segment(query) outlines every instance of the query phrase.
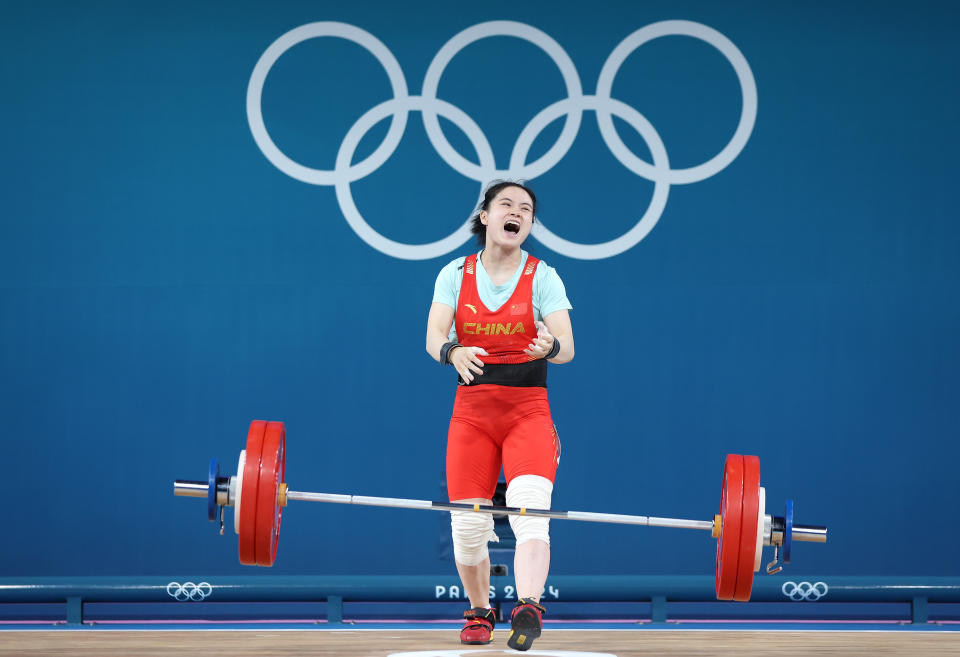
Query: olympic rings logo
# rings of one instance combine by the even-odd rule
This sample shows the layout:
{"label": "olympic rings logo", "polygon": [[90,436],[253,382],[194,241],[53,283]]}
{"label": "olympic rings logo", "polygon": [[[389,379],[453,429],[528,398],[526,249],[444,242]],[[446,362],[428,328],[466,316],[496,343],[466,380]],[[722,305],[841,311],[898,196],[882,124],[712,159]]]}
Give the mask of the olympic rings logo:
{"label": "olympic rings logo", "polygon": [[[534,225],[532,235],[546,247],[568,257],[587,260],[609,258],[631,249],[653,229],[664,211],[670,185],[694,183],[709,178],[725,168],[739,155],[752,133],[757,111],[756,83],[746,58],[726,36],[703,24],[681,20],[655,22],[633,32],[612,50],[601,70],[594,95],[584,95],[578,73],[570,57],[554,39],[534,26],[512,21],[481,22],[460,32],[441,47],[428,67],[420,96],[409,94],[404,74],[393,54],[379,39],[362,29],[342,22],[314,22],[292,29],[275,40],[259,58],[249,80],[246,98],[247,119],[255,142],[269,161],[287,175],[308,184],[334,187],[341,211],[355,233],[374,249],[395,258],[411,260],[429,259],[452,252],[470,237],[469,219],[447,237],[427,244],[409,244],[389,239],[370,226],[356,208],[350,185],[376,171],[392,155],[403,136],[409,112],[420,111],[430,143],[446,164],[462,175],[483,184],[493,179],[531,180],[549,171],[566,155],[577,136],[584,111],[595,111],[601,136],[615,158],[631,172],[655,183],[651,201],[635,225],[617,238],[596,245],[572,242],[552,232],[541,220]],[[321,37],[336,37],[357,43],[375,56],[386,71],[394,97],[370,109],[356,121],[342,140],[332,171],[308,167],[291,159],[278,148],[267,132],[262,112],[262,92],[267,75],[282,54],[303,41]],[[650,40],[673,35],[695,37],[717,48],[735,70],[742,96],[742,110],[736,130],[727,145],[709,160],[689,168],[671,169],[665,146],[656,130],[641,113],[611,96],[614,79],[627,56]],[[436,96],[442,74],[453,57],[471,43],[493,36],[510,36],[535,44],[551,58],[560,70],[568,97],[544,108],[527,124],[515,142],[507,169],[496,169],[492,146],[469,114]],[[478,165],[457,154],[442,132],[438,116],[455,124],[469,139],[479,159]],[[391,116],[390,126],[383,142],[365,160],[352,164],[357,145],[374,125]],[[630,125],[645,140],[653,162],[647,162],[630,151],[619,136],[613,122],[614,115]],[[531,145],[551,122],[565,116],[563,128],[556,142],[538,160],[526,162]]]}
{"label": "olympic rings logo", "polygon": [[166,591],[170,596],[179,601],[201,601],[212,594],[212,585],[206,582],[202,582],[198,584],[189,581],[182,584],[174,581],[167,584]]}
{"label": "olympic rings logo", "polygon": [[829,589],[827,583],[820,581],[812,584],[805,581],[798,583],[791,581],[787,581],[782,585],[781,590],[784,595],[794,601],[816,601],[826,596]]}

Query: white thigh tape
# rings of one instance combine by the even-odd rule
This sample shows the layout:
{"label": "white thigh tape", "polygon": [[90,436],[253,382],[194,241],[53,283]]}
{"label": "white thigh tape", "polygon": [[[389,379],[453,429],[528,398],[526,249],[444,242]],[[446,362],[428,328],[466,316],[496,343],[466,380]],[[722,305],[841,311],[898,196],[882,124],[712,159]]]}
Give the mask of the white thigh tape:
{"label": "white thigh tape", "polygon": [[461,564],[470,566],[479,564],[489,557],[487,542],[498,542],[498,538],[494,530],[494,521],[492,515],[485,513],[480,513],[469,511],[451,511],[451,523],[455,560]]}
{"label": "white thigh tape", "polygon": [[[553,485],[548,479],[535,475],[523,475],[515,478],[509,483],[506,494],[506,505],[510,507],[537,509],[550,509]],[[549,518],[520,516],[510,515],[509,521],[514,532],[518,546],[527,541],[537,539],[549,544]]]}

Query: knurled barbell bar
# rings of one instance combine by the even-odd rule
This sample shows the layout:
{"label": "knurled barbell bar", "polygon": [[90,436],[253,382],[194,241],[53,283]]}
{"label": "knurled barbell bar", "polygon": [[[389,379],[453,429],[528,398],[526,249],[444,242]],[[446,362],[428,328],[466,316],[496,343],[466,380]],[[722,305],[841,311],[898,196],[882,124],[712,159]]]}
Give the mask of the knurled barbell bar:
{"label": "knurled barbell bar", "polygon": [[246,565],[272,566],[276,558],[282,510],[290,500],[443,511],[470,511],[489,514],[522,515],[593,522],[709,530],[718,540],[716,558],[716,594],[718,599],[745,601],[750,599],[754,573],[761,569],[763,546],[774,546],[774,559],[765,567],[768,575],[782,571],[782,564],[789,563],[792,541],[826,543],[827,527],[793,524],[793,500],[787,500],[784,517],[765,514],[765,489],[760,486],[760,464],[757,456],[727,455],[723,473],[720,512],[709,521],[605,513],[550,510],[392,498],[291,491],[285,482],[285,428],[282,422],[253,421],[250,426],[245,450],[241,451],[236,476],[220,477],[217,459],[211,460],[207,482],[175,480],[174,495],[208,499],[208,519],[215,520],[219,508],[219,527],[223,535],[223,507],[234,507],[234,528],[239,537],[239,560]]}

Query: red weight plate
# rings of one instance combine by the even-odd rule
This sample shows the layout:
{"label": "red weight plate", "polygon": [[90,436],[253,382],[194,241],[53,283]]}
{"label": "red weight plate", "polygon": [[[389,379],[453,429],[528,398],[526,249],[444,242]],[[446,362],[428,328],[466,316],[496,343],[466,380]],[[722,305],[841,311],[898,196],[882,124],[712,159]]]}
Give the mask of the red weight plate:
{"label": "red weight plate", "polygon": [[743,456],[730,453],[726,459],[724,468],[720,515],[722,532],[717,544],[716,575],[716,595],[718,600],[729,600],[733,598],[736,586],[738,561],[740,545],[743,487]]}
{"label": "red weight plate", "polygon": [[754,572],[753,570],[756,559],[758,520],[760,497],[760,464],[758,456],[746,455],[743,459],[743,486],[742,509],[738,565],[735,592],[732,599],[745,602],[749,601],[752,590]]}
{"label": "red weight plate", "polygon": [[261,455],[257,507],[256,538],[257,565],[272,566],[276,557],[282,508],[279,504],[278,495],[279,484],[283,482],[285,467],[285,430],[283,422],[268,422],[266,428]]}
{"label": "red weight plate", "polygon": [[240,493],[239,548],[239,561],[245,565],[257,565],[255,537],[256,533],[257,499],[261,454],[266,422],[256,420],[251,422],[246,445],[245,463],[243,475],[242,488]]}

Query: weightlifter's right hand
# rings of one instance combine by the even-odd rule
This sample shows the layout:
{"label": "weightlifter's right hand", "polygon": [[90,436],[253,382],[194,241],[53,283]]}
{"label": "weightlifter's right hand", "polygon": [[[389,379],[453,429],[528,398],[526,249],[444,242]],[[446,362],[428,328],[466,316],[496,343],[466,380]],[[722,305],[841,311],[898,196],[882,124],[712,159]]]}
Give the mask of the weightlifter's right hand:
{"label": "weightlifter's right hand", "polygon": [[476,347],[458,346],[453,349],[448,356],[449,361],[455,368],[464,382],[471,384],[475,377],[483,374],[483,361],[478,357],[490,355],[481,347]]}

